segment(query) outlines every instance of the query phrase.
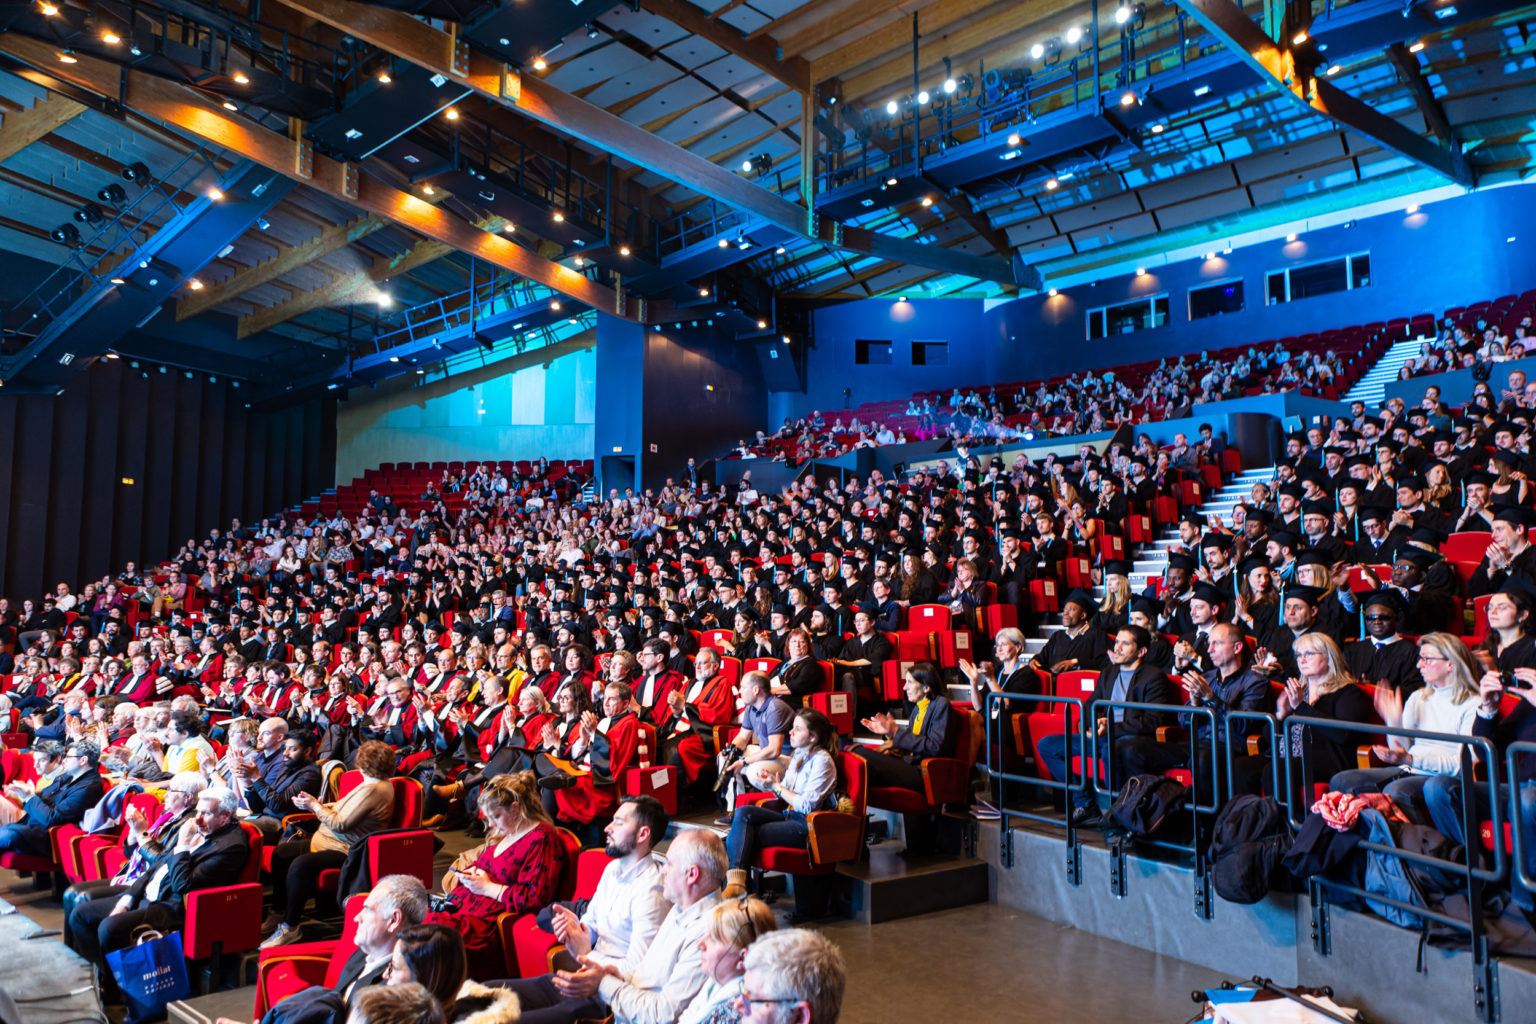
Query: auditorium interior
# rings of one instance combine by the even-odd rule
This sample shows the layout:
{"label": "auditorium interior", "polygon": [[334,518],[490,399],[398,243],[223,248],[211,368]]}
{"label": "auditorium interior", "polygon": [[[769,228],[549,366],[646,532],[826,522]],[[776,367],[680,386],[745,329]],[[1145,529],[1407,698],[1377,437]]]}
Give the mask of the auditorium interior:
{"label": "auditorium interior", "polygon": [[1536,1022],[1536,4],[1471,0],[12,0],[0,21],[0,1024],[682,1022],[1090,1021],[1408,1024]]}

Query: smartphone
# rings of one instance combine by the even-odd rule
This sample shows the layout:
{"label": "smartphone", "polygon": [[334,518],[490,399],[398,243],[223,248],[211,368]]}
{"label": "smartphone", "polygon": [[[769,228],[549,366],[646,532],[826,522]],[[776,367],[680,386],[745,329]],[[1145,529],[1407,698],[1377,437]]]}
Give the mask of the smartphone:
{"label": "smartphone", "polygon": [[1502,681],[1504,688],[1510,690],[1527,689],[1531,688],[1531,684],[1519,679],[1513,672],[1506,672],[1502,674]]}

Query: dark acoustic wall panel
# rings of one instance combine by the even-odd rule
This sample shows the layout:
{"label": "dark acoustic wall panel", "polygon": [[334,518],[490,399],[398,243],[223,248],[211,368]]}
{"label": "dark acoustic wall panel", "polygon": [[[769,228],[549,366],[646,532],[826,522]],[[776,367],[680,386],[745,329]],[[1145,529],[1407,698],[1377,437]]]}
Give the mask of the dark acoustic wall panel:
{"label": "dark acoustic wall panel", "polygon": [[176,374],[151,374],[147,381],[120,361],[105,361],[89,369],[59,396],[0,396],[0,592],[14,601],[39,595],[61,579],[74,586],[121,570],[127,561],[150,565],[174,554],[185,541],[225,527],[236,517],[249,524],[331,487],[335,455],[335,401],[317,400],[270,413],[252,413],[230,384]]}

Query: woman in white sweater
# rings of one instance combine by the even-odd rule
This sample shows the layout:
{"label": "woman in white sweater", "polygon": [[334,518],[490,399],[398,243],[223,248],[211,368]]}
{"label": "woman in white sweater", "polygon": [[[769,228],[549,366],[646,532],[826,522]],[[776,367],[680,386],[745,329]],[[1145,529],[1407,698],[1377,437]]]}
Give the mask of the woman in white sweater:
{"label": "woman in white sweater", "polygon": [[[1425,634],[1419,641],[1418,669],[1426,685],[1404,700],[1398,689],[1378,685],[1374,703],[1385,725],[1470,737],[1479,703],[1478,665],[1463,640],[1444,632]],[[1388,767],[1349,770],[1338,773],[1331,781],[1330,789],[1353,794],[1376,792],[1387,794],[1412,820],[1427,823],[1431,820],[1422,793],[1431,777],[1459,775],[1463,744],[1450,741],[1391,736],[1387,745],[1373,746],[1373,757]]]}

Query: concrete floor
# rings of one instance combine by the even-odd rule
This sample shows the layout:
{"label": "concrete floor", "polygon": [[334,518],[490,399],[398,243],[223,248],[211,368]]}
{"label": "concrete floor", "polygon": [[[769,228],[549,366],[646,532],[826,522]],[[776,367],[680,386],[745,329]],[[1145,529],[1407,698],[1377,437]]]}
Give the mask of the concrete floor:
{"label": "concrete floor", "polygon": [[[886,1024],[891,1021],[1002,1022],[1057,1024],[1062,1020],[1184,1022],[1196,1012],[1189,991],[1223,980],[1213,972],[990,903],[870,926],[851,921],[830,921],[819,926],[843,948],[849,969],[843,1024]],[[29,883],[0,868],[0,886],[14,890],[3,895],[44,928],[62,927],[61,908],[48,891],[34,891]],[[217,1001],[216,1014],[250,1006],[249,995],[229,993]],[[442,867],[465,842],[458,833],[447,833],[448,847],[438,855]],[[775,909],[787,916],[793,901],[780,898]]]}

